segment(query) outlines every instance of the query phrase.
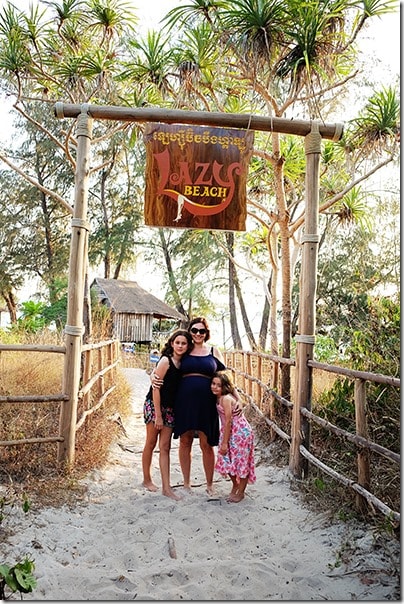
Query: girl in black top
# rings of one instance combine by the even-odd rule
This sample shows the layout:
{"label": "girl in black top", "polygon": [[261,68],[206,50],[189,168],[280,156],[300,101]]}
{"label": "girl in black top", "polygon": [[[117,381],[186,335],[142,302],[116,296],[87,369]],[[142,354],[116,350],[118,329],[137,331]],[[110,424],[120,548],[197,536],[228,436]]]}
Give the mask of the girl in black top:
{"label": "girl in black top", "polygon": [[146,440],[142,454],[143,486],[151,491],[157,491],[158,487],[153,482],[151,476],[151,465],[153,452],[159,438],[159,462],[162,484],[162,494],[176,500],[180,499],[173,491],[170,484],[170,458],[171,438],[174,425],[174,402],[181,374],[179,369],[182,356],[191,350],[193,343],[191,336],[187,330],[177,330],[171,336],[163,348],[156,370],[163,381],[161,388],[150,388],[144,404],[144,419],[146,426]]}

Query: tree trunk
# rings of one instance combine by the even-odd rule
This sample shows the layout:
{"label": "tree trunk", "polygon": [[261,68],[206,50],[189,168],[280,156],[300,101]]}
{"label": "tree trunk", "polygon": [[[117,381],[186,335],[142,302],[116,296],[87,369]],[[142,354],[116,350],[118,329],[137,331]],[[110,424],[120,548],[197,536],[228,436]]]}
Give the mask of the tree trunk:
{"label": "tree trunk", "polygon": [[[262,314],[258,343],[261,351],[265,350],[266,346],[266,341],[269,327],[270,311],[271,307],[269,299],[265,295],[264,306]],[[272,277],[268,281],[268,290],[270,291],[271,287]]]}
{"label": "tree trunk", "polygon": [[178,311],[185,316],[189,317],[183,306],[175,278],[171,260],[170,252],[169,252],[163,229],[159,229],[159,234],[164,256],[168,275],[171,292],[174,298],[175,302],[175,306]]}
{"label": "tree trunk", "polygon": [[5,301],[9,315],[10,319],[10,322],[13,324],[17,323],[17,303],[15,298],[14,295],[11,290],[2,290],[1,294]]}
{"label": "tree trunk", "polygon": [[[238,328],[236,307],[234,282],[236,274],[236,269],[233,261],[229,258],[228,270],[229,274],[229,300],[230,322],[232,340],[234,349],[238,350],[242,350],[242,343]],[[234,234],[230,232],[226,234],[226,240],[227,248],[232,258],[234,254]]]}
{"label": "tree trunk", "polygon": [[[287,208],[284,187],[284,179],[283,160],[280,153],[279,140],[279,135],[273,137],[274,143],[274,153],[279,159],[274,164],[274,179],[275,191],[278,209],[278,218],[280,242],[280,247],[282,274],[282,356],[286,358],[290,358],[291,343],[291,261],[290,252],[289,213]],[[281,372],[281,383],[280,394],[285,398],[290,399],[290,365],[282,365]]]}
{"label": "tree trunk", "polygon": [[251,327],[246,310],[244,300],[238,278],[235,272],[235,277],[234,284],[239,304],[245,330],[246,335],[250,346],[253,351],[257,349],[257,345]]}

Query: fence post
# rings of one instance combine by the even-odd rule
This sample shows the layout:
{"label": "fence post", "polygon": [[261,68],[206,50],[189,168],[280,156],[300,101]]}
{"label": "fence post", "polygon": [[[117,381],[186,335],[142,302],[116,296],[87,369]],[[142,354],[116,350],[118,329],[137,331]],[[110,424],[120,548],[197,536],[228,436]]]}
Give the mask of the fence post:
{"label": "fence post", "polygon": [[70,249],[68,289],[67,320],[65,327],[65,340],[66,350],[64,368],[63,390],[68,396],[68,400],[63,403],[61,410],[59,432],[64,441],[58,444],[58,461],[64,463],[68,469],[73,467],[75,455],[75,436],[77,416],[78,394],[80,382],[82,339],[84,331],[83,316],[85,276],[87,261],[86,255],[89,226],[87,219],[89,167],[92,130],[92,121],[87,112],[89,106],[83,105],[81,112],[77,119],[77,149],[75,183],[75,196]]}
{"label": "fence post", "polygon": [[300,414],[300,409],[304,407],[311,411],[312,381],[312,371],[306,362],[312,359],[315,339],[315,316],[316,311],[315,302],[317,281],[318,231],[319,173],[321,146],[322,137],[319,132],[319,122],[313,121],[311,131],[305,138],[306,167],[305,194],[305,210],[304,233],[300,239],[303,246],[299,301],[299,334],[295,337],[296,343],[296,360],[294,404],[292,414],[291,441],[289,467],[293,475],[298,478],[306,477],[308,473],[308,461],[300,454],[300,445],[303,444],[308,450],[310,445],[310,423]]}
{"label": "fence post", "polygon": [[[92,367],[92,352],[91,348],[84,352],[84,364],[82,384],[85,386],[91,377]],[[83,401],[83,406],[85,410],[89,409],[91,405],[90,395],[91,391],[89,391],[84,394]]]}
{"label": "fence post", "polygon": [[[362,379],[356,379],[354,383],[355,412],[356,428],[356,434],[362,437],[368,439],[368,434],[366,410],[366,381]],[[370,488],[370,451],[366,448],[361,448],[357,454],[358,474],[358,484],[367,490]],[[359,511],[366,512],[368,508],[367,500],[357,492],[356,497],[356,506]]]}

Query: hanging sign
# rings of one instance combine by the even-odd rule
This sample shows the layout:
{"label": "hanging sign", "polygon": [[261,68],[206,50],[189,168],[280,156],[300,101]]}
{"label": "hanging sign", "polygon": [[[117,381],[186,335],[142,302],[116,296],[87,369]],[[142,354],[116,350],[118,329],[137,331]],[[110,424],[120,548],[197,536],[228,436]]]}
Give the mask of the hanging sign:
{"label": "hanging sign", "polygon": [[244,231],[246,219],[246,185],[249,161],[252,152],[254,136],[253,132],[228,128],[151,123],[146,125],[144,137],[146,149],[146,179],[144,216],[146,225],[214,230],[218,229],[238,231]]}

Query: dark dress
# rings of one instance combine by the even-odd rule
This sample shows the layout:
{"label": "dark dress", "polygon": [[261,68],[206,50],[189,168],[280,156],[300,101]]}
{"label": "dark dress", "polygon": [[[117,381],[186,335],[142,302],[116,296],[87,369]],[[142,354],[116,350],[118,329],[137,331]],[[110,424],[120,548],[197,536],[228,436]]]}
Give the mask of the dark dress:
{"label": "dark dress", "polygon": [[[160,402],[163,421],[164,425],[172,428],[174,424],[174,404],[178,386],[182,377],[180,369],[176,367],[171,357],[168,355],[169,366],[164,377],[163,383],[160,389]],[[144,417],[144,421],[146,424],[155,421],[155,410],[153,402],[152,388],[151,385],[146,396],[143,409]]]}
{"label": "dark dress", "polygon": [[[180,370],[182,375],[175,400],[175,425],[173,435],[176,439],[183,433],[189,430],[201,431],[206,434],[208,442],[211,446],[217,445],[219,440],[219,420],[216,405],[216,398],[211,391],[211,380],[215,372],[225,369],[223,363],[213,356],[212,349],[209,355],[203,356],[197,356],[190,354],[183,357]],[[202,374],[204,375],[186,375],[194,373]]]}

